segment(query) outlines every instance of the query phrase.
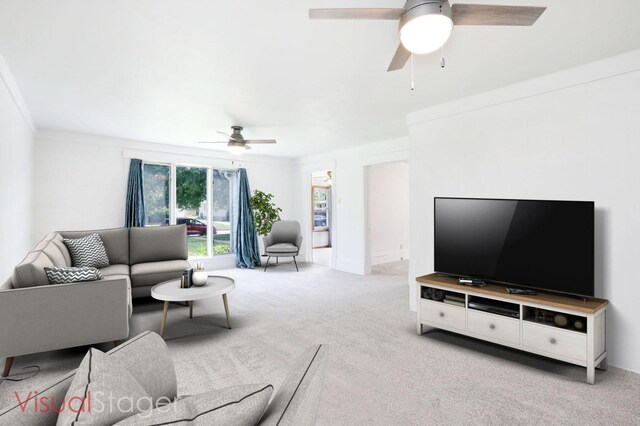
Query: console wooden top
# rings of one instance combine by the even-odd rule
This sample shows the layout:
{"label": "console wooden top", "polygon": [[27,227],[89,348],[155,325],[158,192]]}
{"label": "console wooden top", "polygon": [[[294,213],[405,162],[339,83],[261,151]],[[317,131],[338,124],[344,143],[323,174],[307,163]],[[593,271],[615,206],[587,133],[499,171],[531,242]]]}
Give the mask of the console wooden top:
{"label": "console wooden top", "polygon": [[608,305],[608,301],[603,299],[589,298],[584,300],[577,297],[566,296],[547,293],[539,293],[536,295],[525,295],[509,294],[506,289],[508,286],[497,284],[487,284],[483,287],[470,286],[458,284],[457,278],[447,276],[443,276],[434,273],[416,278],[416,281],[425,284],[437,285],[445,288],[449,288],[453,291],[464,292],[471,292],[510,299],[522,302],[534,303],[563,309],[576,311],[589,314],[593,314]]}

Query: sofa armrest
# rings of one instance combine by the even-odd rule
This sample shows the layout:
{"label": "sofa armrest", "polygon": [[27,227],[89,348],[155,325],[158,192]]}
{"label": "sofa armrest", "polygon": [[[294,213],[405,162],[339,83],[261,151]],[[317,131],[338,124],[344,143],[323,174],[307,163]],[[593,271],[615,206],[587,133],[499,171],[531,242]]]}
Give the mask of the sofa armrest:
{"label": "sofa armrest", "polygon": [[8,357],[116,340],[126,339],[129,332],[128,315],[129,285],[127,278],[107,278],[96,281],[22,288],[0,291],[0,333],[0,357]]}
{"label": "sofa armrest", "polygon": [[7,278],[1,285],[0,283],[0,290],[9,290],[13,288],[12,284],[12,280],[11,278]]}

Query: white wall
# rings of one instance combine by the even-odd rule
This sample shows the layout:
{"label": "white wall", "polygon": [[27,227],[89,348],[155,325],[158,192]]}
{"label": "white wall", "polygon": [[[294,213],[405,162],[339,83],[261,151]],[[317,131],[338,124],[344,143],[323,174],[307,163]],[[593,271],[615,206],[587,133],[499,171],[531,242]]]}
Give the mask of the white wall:
{"label": "white wall", "polygon": [[596,295],[610,300],[607,323],[610,364],[640,373],[640,330],[637,270],[640,238],[640,82],[640,50],[628,54],[410,115],[411,183],[412,238],[411,278],[433,272],[433,196],[454,196],[576,200],[595,200],[596,206]]}
{"label": "white wall", "polygon": [[303,157],[298,160],[296,179],[300,184],[296,191],[296,206],[303,206],[303,210],[297,209],[297,219],[301,222],[304,236],[305,258],[309,258],[311,246],[311,218],[310,205],[311,175],[313,171],[330,169],[334,171],[332,186],[332,243],[335,269],[360,274],[365,274],[369,267],[368,245],[366,240],[368,236],[365,230],[366,208],[365,167],[374,164],[408,160],[408,138],[399,138],[337,151],[328,152],[321,155]]}
{"label": "white wall", "polygon": [[30,115],[24,104],[18,89],[4,60],[0,54],[0,283],[10,276],[15,265],[20,262],[33,245],[32,224],[32,168],[34,128]]}
{"label": "white wall", "polygon": [[367,167],[368,209],[368,219],[370,254],[370,261],[372,265],[396,261],[409,258],[409,169],[408,162],[394,162],[374,165]]}
{"label": "white wall", "polygon": [[[35,167],[34,232],[38,237],[55,230],[90,229],[120,227],[124,225],[125,199],[130,158],[138,158],[151,162],[175,162],[188,165],[217,167],[226,169],[247,168],[251,191],[258,189],[275,194],[274,202],[283,209],[283,215],[290,214],[294,207],[292,186],[294,165],[293,160],[270,157],[244,155],[238,158],[225,152],[183,147],[65,132],[41,131],[36,141]],[[232,258],[222,263],[206,265],[223,267],[235,265]]]}

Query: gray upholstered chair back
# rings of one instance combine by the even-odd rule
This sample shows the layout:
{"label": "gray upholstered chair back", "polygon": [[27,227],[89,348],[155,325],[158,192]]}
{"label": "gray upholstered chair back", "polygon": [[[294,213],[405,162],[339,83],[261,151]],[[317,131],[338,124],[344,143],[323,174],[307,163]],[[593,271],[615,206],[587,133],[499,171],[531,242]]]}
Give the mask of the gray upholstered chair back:
{"label": "gray upholstered chair back", "polygon": [[281,220],[273,223],[272,228],[270,233],[272,240],[272,244],[285,243],[289,243],[297,245],[298,239],[301,235],[301,228],[299,222],[291,220]]}

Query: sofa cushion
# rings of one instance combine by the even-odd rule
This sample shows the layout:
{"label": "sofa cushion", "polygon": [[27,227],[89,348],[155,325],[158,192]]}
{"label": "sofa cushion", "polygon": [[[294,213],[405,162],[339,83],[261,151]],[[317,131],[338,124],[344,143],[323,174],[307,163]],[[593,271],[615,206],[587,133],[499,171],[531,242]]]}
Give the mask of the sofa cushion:
{"label": "sofa cushion", "polygon": [[105,276],[130,276],[130,269],[129,265],[125,264],[112,264],[108,266],[100,269],[100,272]]}
{"label": "sofa cushion", "polygon": [[138,413],[152,408],[152,402],[146,391],[118,360],[117,360],[92,347],[88,352],[78,368],[65,397],[66,402],[57,420],[57,425],[78,425],[82,424],[103,425],[107,426]]}
{"label": "sofa cushion", "polygon": [[168,260],[166,261],[152,262],[135,264],[131,266],[131,279],[133,287],[154,285],[166,281],[174,279],[180,279],[183,271],[192,267],[187,260]]}
{"label": "sofa cushion", "polygon": [[327,350],[322,344],[310,348],[300,357],[284,382],[277,392],[265,413],[261,425],[308,425],[315,424],[327,360]]}
{"label": "sofa cushion", "polygon": [[51,241],[60,251],[64,259],[64,265],[59,266],[72,266],[72,259],[67,247],[64,243],[64,238],[57,232],[56,235]]}
{"label": "sofa cushion", "polygon": [[45,272],[49,280],[50,284],[60,284],[80,282],[89,281],[93,281],[103,279],[103,275],[98,269],[91,267],[45,267]]}
{"label": "sofa cushion", "polygon": [[51,267],[55,266],[47,255],[41,251],[32,251],[15,267],[12,277],[12,284],[14,288],[22,288],[36,286],[49,285],[49,281],[44,269],[46,267]]}
{"label": "sofa cushion", "polygon": [[[71,266],[70,264],[67,264],[65,257],[63,253],[54,240],[50,240],[47,244],[42,250],[49,258],[56,267],[60,267]],[[65,250],[68,252],[65,246]]]}
{"label": "sofa cushion", "polygon": [[76,239],[95,233],[99,235],[103,242],[108,257],[111,264],[130,264],[129,259],[129,232],[128,228],[115,228],[113,229],[106,229],[79,231],[61,231],[57,232],[64,238],[71,239]]}
{"label": "sofa cushion", "polygon": [[185,261],[188,257],[186,229],[186,224],[178,225],[154,227],[140,227],[130,228],[130,265],[142,263],[181,259]]}
{"label": "sofa cushion", "polygon": [[[36,392],[27,392],[27,396],[21,397],[21,400],[14,399],[15,402],[0,409],[0,425],[28,425],[47,426],[56,424],[57,412],[61,409],[61,404],[70,385],[73,380],[75,374],[75,370],[57,379],[45,387],[40,389]],[[38,402],[45,401],[51,401],[51,409],[43,410],[38,410]]]}
{"label": "sofa cushion", "polygon": [[56,237],[57,233],[53,232],[46,235],[38,242],[32,251],[40,251],[46,247],[50,241],[51,241]]}
{"label": "sofa cushion", "polygon": [[168,405],[160,407],[135,415],[116,424],[120,426],[174,425],[220,425],[249,426],[256,425],[260,420],[268,403],[273,390],[272,385],[264,384],[236,386],[214,390],[180,399]]}
{"label": "sofa cushion", "polygon": [[298,252],[298,248],[293,244],[287,243],[277,243],[266,248],[266,252],[269,253],[296,253]]}

